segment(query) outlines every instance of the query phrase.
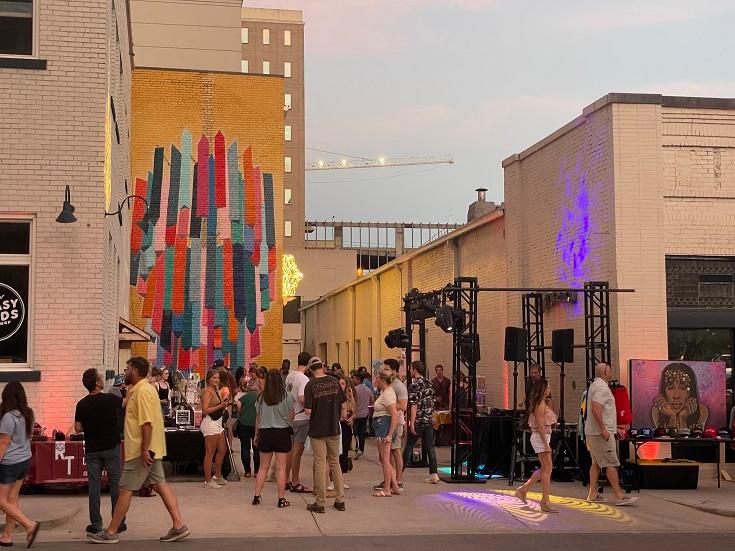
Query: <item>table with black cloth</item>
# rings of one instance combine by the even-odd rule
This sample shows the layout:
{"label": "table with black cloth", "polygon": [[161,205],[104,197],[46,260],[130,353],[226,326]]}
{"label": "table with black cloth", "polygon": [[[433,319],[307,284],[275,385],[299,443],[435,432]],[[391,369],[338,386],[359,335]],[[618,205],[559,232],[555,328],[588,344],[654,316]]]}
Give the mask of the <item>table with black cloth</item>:
{"label": "table with black cloth", "polygon": [[[205,453],[204,438],[199,429],[183,429],[173,430],[169,429],[165,431],[167,453],[163,460],[172,463],[174,472],[184,470],[189,471],[188,467],[195,463],[197,471],[201,467]],[[229,454],[226,454],[223,466],[223,476],[227,476],[231,469],[229,459]]]}
{"label": "table with black cloth", "polygon": [[473,435],[473,448],[475,455],[475,464],[478,468],[478,472],[489,475],[500,474],[506,477],[510,476],[510,463],[511,455],[509,451],[512,445],[514,436],[513,417],[511,412],[504,412],[494,415],[477,415]]}

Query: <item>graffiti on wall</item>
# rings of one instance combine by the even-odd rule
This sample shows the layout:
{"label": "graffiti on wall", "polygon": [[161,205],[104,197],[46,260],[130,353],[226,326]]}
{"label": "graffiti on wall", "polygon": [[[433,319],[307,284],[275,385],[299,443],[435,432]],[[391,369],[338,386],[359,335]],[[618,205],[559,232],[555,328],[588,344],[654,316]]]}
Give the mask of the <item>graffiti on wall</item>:
{"label": "graffiti on wall", "polygon": [[150,344],[149,357],[158,365],[174,366],[184,370],[194,366],[200,371],[221,358],[231,367],[243,366],[262,351],[260,333],[265,313],[276,299],[276,279],[277,261],[273,176],[254,164],[252,147],[240,148],[236,139],[228,145],[222,131],[216,133],[213,143],[204,135],[194,144],[191,132],[185,129],[179,145],[154,148],[151,169],[145,178],[136,178],[135,193],[148,199],[148,210],[142,201],[135,202],[131,235],[131,286],[138,317],[156,340]]}

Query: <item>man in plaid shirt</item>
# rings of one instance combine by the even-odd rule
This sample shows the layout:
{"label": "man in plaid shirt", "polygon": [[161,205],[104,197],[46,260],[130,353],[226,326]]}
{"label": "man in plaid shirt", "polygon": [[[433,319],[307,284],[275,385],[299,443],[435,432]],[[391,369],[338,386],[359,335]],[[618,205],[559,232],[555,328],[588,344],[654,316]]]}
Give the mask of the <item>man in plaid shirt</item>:
{"label": "man in plaid shirt", "polygon": [[439,482],[434,441],[433,417],[435,400],[435,393],[432,384],[425,378],[426,372],[426,366],[420,361],[415,361],[410,364],[412,381],[409,387],[409,398],[408,433],[406,446],[403,453],[404,465],[406,465],[419,438],[422,438],[422,445],[428,455],[430,476],[425,479],[426,483],[435,484]]}

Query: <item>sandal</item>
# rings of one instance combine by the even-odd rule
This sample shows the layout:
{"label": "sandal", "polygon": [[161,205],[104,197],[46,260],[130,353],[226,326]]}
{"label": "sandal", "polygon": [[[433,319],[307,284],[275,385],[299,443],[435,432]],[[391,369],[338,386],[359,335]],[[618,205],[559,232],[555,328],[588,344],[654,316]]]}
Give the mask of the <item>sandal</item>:
{"label": "sandal", "polygon": [[520,488],[518,488],[514,493],[514,497],[521,501],[525,504],[527,503],[527,499],[526,494],[528,493],[524,491]]}
{"label": "sandal", "polygon": [[558,511],[549,504],[545,502],[541,501],[540,504],[540,509],[542,512],[549,513],[558,513]]}
{"label": "sandal", "polygon": [[279,508],[283,508],[288,507],[291,505],[289,501],[288,501],[284,498],[279,498],[277,503],[277,507]]}
{"label": "sandal", "polygon": [[373,497],[392,497],[393,494],[389,493],[387,493],[383,490],[380,490],[373,493]]}
{"label": "sandal", "polygon": [[40,527],[40,522],[36,522],[36,523],[33,529],[28,533],[27,540],[27,548],[31,548],[34,543],[38,534]]}
{"label": "sandal", "polygon": [[308,494],[313,493],[313,490],[309,489],[302,484],[300,483],[293,486],[291,487],[290,491],[294,493],[303,493],[305,494],[310,493]]}
{"label": "sandal", "polygon": [[252,505],[257,505],[261,504],[261,496],[254,496],[252,501]]}
{"label": "sandal", "polygon": [[291,490],[293,486],[292,486],[291,482],[286,482],[285,487],[285,491],[289,491]]}

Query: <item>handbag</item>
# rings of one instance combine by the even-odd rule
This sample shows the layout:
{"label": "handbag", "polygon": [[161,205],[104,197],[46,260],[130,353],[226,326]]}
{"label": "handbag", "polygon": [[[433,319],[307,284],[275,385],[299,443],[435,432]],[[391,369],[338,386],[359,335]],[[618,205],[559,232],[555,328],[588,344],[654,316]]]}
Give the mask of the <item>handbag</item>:
{"label": "handbag", "polygon": [[[210,419],[216,421],[223,417],[223,416],[226,412],[224,408],[217,410],[216,411],[209,414]],[[216,396],[217,396],[220,401],[220,405],[222,402],[222,400],[217,391],[215,391]]]}

